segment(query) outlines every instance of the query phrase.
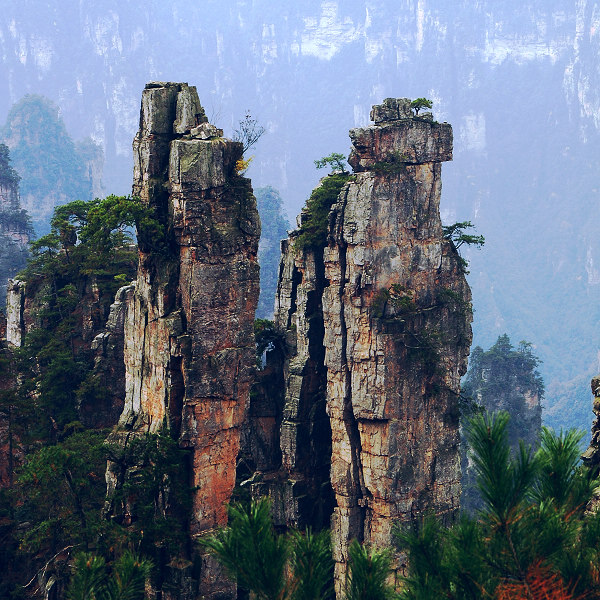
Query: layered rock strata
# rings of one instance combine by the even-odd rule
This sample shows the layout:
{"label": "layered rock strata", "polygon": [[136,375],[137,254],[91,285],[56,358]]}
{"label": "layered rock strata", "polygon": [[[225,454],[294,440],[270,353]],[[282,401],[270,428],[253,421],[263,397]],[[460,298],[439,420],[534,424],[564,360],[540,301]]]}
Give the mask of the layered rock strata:
{"label": "layered rock strata", "polygon": [[392,525],[410,522],[429,510],[451,521],[459,508],[460,482],[458,399],[461,375],[465,373],[471,338],[470,291],[465,279],[463,264],[452,242],[443,238],[439,209],[441,189],[441,161],[452,159],[452,128],[447,123],[434,123],[430,115],[414,117],[407,99],[389,99],[371,111],[375,125],[350,131],[353,148],[349,161],[355,170],[330,210],[326,247],[298,248],[302,225],[284,245],[275,315],[276,322],[294,342],[285,367],[286,392],[281,437],[282,464],[292,475],[295,462],[315,448],[311,430],[321,397],[325,397],[328,422],[319,432],[330,431],[328,440],[320,440],[321,450],[331,444],[329,483],[336,497],[332,520],[332,543],[336,564],[336,586],[339,592],[345,575],[348,545],[354,539],[381,547],[392,547]]}
{"label": "layered rock strata", "polygon": [[[118,423],[122,432],[156,432],[166,424],[181,446],[190,450],[190,484],[194,490],[190,532],[194,538],[226,523],[226,506],[234,488],[241,427],[246,411],[255,361],[253,322],[259,294],[259,271],[257,258],[260,224],[250,182],[236,172],[236,162],[242,158],[242,144],[222,138],[222,131],[208,123],[194,87],[175,83],[149,83],[143,91],[139,131],[134,140],[134,174],[133,193],[152,209],[167,229],[161,247],[156,248],[156,240],[139,237],[140,257],[137,279],[130,293],[124,319],[125,407]],[[216,576],[215,565],[208,556],[203,556],[198,594],[206,599],[233,593],[230,583]],[[117,484],[114,471],[109,473],[109,486]]]}

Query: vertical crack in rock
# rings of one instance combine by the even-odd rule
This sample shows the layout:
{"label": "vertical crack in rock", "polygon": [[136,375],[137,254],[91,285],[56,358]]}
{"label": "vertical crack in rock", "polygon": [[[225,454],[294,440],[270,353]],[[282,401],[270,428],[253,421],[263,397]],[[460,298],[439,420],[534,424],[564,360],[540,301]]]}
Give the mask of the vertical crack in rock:
{"label": "vertical crack in rock", "polygon": [[[365,538],[365,526],[368,491],[364,483],[361,440],[358,423],[353,411],[351,375],[348,363],[348,328],[345,315],[346,310],[343,300],[348,282],[346,278],[346,264],[347,244],[334,227],[339,223],[343,223],[347,197],[347,187],[340,195],[338,202],[331,210],[330,220],[335,232],[333,240],[342,240],[337,246],[337,256],[340,278],[337,286],[333,285],[332,292],[337,294],[335,306],[339,307],[340,331],[340,361],[338,365],[340,378],[343,382],[344,396],[342,400],[342,419],[350,449],[350,478],[353,496],[347,496],[346,490],[336,487],[336,478],[332,478],[335,492],[344,497],[344,502],[339,501],[332,518],[332,529],[345,539],[346,544],[335,544],[334,549],[334,557],[337,564],[347,562],[347,547],[352,538],[362,542]],[[329,402],[330,408],[334,404]]]}
{"label": "vertical crack in rock", "polygon": [[[301,405],[309,390],[325,387],[331,446],[329,482],[335,496],[331,519],[337,594],[341,593],[346,571],[347,548],[354,538],[376,546],[392,547],[392,525],[411,521],[430,510],[450,521],[458,511],[460,492],[458,397],[461,376],[465,371],[471,339],[470,293],[460,258],[451,242],[443,238],[439,210],[441,187],[441,161],[452,160],[452,130],[449,124],[434,122],[431,114],[413,116],[408,99],[388,99],[371,111],[375,125],[350,131],[353,148],[349,161],[355,170],[330,210],[327,242],[310,246],[299,244],[303,225],[284,242],[275,315],[276,325],[285,330],[289,353],[283,368],[286,392],[281,438],[284,468],[278,474],[293,487],[299,481],[290,466],[303,452],[300,444],[309,444],[286,419],[285,412]],[[320,294],[323,341],[315,341],[309,307],[316,304],[315,293]],[[298,522],[298,503],[282,517],[284,522]],[[310,362],[323,354],[313,350],[321,343],[325,349],[323,369]],[[310,491],[310,473],[303,474],[303,486]],[[322,252],[324,276],[315,268]],[[396,568],[402,571],[404,558],[398,554]],[[283,502],[295,497],[271,494]]]}
{"label": "vertical crack in rock", "polygon": [[[236,163],[242,156],[242,144],[225,139],[221,130],[209,124],[194,88],[183,83],[148,83],[142,95],[139,132],[135,135],[133,194],[149,206],[166,230],[162,243],[141,231],[138,237],[140,256],[137,278],[124,323],[125,405],[114,439],[124,444],[130,433],[159,432],[164,426],[190,454],[189,473],[193,494],[189,534],[193,540],[227,523],[226,507],[234,487],[241,426],[245,417],[254,367],[253,321],[258,299],[259,285],[257,256],[260,224],[250,181],[237,174]],[[235,597],[235,590],[210,555],[201,554],[198,594],[206,598]],[[118,469],[114,466],[108,470],[109,490],[119,485]]]}
{"label": "vertical crack in rock", "polygon": [[[247,425],[250,431],[264,431],[265,403],[270,406],[268,413],[274,417],[278,427],[270,429],[267,446],[279,445],[281,458],[277,463],[266,461],[249,446],[248,451],[254,462],[270,468],[259,469],[252,482],[252,495],[268,495],[274,499],[275,518],[277,525],[320,528],[328,526],[332,508],[333,497],[329,476],[331,434],[326,408],[326,370],[324,364],[322,294],[326,283],[321,249],[299,249],[293,238],[282,243],[282,255],[274,318],[276,329],[285,335],[285,347],[268,354],[266,371],[260,376],[251,405],[251,422]],[[263,390],[268,379],[281,381],[283,393],[272,388],[265,397]]]}

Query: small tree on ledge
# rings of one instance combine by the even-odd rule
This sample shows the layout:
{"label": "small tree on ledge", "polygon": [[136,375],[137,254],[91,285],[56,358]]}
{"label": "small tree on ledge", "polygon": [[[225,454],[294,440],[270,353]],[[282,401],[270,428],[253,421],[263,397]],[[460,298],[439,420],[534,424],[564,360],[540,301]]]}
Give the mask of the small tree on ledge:
{"label": "small tree on ledge", "polygon": [[432,101],[422,97],[414,100],[410,103],[411,108],[415,111],[415,115],[418,116],[420,110],[425,108],[430,109],[432,108]]}
{"label": "small tree on ledge", "polygon": [[347,173],[346,164],[346,157],[342,154],[333,152],[329,155],[318,160],[315,160],[314,163],[317,169],[326,168],[328,165],[331,169],[331,174],[342,174]]}

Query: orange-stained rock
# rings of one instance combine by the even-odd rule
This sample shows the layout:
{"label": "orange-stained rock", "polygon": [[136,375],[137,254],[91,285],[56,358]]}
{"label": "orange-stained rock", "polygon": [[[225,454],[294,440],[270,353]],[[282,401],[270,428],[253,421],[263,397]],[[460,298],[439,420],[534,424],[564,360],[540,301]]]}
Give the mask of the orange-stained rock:
{"label": "orange-stained rock", "polygon": [[[227,523],[226,505],[234,489],[241,428],[246,413],[255,360],[253,324],[259,291],[259,272],[257,257],[260,223],[250,182],[236,173],[235,164],[242,156],[242,144],[222,138],[222,131],[208,123],[194,87],[177,83],[150,83],[143,92],[139,131],[134,140],[134,174],[133,193],[154,210],[166,229],[166,243],[157,250],[152,239],[139,238],[140,258],[137,279],[129,295],[124,322],[125,406],[119,422],[121,431],[156,432],[165,424],[183,447],[191,451],[189,480],[194,490],[189,532],[193,539]],[[210,557],[202,555],[198,598],[231,597],[236,591]],[[109,490],[118,484],[114,465],[109,471]]]}
{"label": "orange-stained rock", "polygon": [[[376,125],[349,132],[354,147],[349,161],[357,172],[346,184],[329,213],[328,241],[324,248],[296,249],[297,232],[293,232],[284,246],[275,317],[293,343],[285,366],[286,392],[281,438],[282,468],[295,481],[294,464],[317,440],[310,433],[311,420],[296,411],[304,403],[317,410],[320,393],[326,398],[331,464],[327,484],[332,486],[336,498],[331,521],[337,594],[344,580],[348,545],[353,538],[376,546],[391,547],[393,525],[410,522],[430,510],[451,521],[459,508],[460,484],[458,401],[461,375],[465,373],[471,338],[470,291],[465,279],[463,265],[452,243],[443,237],[439,211],[441,188],[441,162],[452,158],[452,131],[450,125],[434,123],[429,115],[413,119],[408,99],[389,99],[372,111]],[[396,568],[402,568],[400,555]]]}

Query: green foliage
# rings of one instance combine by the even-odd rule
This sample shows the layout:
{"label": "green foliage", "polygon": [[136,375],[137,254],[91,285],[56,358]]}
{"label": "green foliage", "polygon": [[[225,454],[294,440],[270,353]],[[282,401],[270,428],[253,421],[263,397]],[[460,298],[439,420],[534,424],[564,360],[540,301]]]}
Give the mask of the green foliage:
{"label": "green foliage", "polygon": [[304,533],[293,531],[288,536],[276,533],[272,523],[270,502],[265,498],[245,504],[234,504],[229,506],[229,525],[213,535],[200,542],[222,563],[231,577],[235,579],[239,587],[250,592],[257,598],[263,600],[311,600],[315,598],[326,600],[333,597],[333,565],[330,546],[329,534],[326,530],[316,534],[308,530]]}
{"label": "green foliage", "polygon": [[51,223],[51,232],[31,244],[33,257],[28,266],[20,277],[28,280],[45,276],[53,278],[69,278],[72,282],[80,276],[94,276],[100,284],[105,283],[110,287],[109,293],[114,294],[117,288],[113,278],[124,271],[131,273],[136,254],[133,244],[133,225],[137,230],[139,240],[144,242],[151,249],[160,251],[165,243],[164,231],[151,209],[143,205],[139,199],[111,195],[104,199],[97,199],[85,202],[78,200],[56,208]]}
{"label": "green foliage", "polygon": [[395,598],[395,594],[392,586],[386,582],[391,572],[391,553],[387,550],[377,549],[364,546],[353,540],[348,549],[349,564],[345,586],[345,600],[383,600]]}
{"label": "green foliage", "polygon": [[130,551],[126,551],[114,562],[112,575],[107,582],[107,588],[106,600],[143,600],[145,589],[145,581],[149,576],[152,565],[151,561],[146,559],[142,559]]}
{"label": "green foliage", "polygon": [[16,210],[0,210],[0,224],[5,230],[16,231],[20,233],[26,234],[29,238],[33,237],[33,229],[30,217],[26,210],[20,209]]}
{"label": "green foliage", "polygon": [[75,558],[75,570],[67,591],[67,600],[98,600],[103,598],[106,585],[106,564],[104,558],[96,556],[90,553],[78,553]]}
{"label": "green foliage", "polygon": [[112,572],[108,575],[105,560],[90,553],[79,553],[75,558],[75,569],[67,591],[67,600],[144,600],[145,582],[149,576],[151,568],[151,562],[140,558],[135,554],[126,550],[112,565]]}
{"label": "green foliage", "polygon": [[110,460],[117,466],[118,477],[123,483],[115,492],[111,500],[113,507],[113,514],[122,518],[126,513],[130,514],[131,524],[123,523],[127,528],[127,539],[148,556],[153,556],[159,547],[166,548],[169,555],[176,555],[185,541],[185,537],[183,525],[187,520],[191,506],[191,494],[186,467],[188,452],[179,448],[177,443],[163,426],[157,434],[149,433],[133,438],[124,446],[112,446],[109,454]]}
{"label": "green foliage", "polygon": [[474,228],[474,225],[469,221],[462,222],[457,222],[447,226],[443,226],[443,234],[446,239],[452,241],[452,242],[457,250],[464,244],[473,245],[479,248],[483,246],[485,242],[484,236],[480,235],[474,235],[465,233],[465,230]]}
{"label": "green foliage", "polygon": [[371,170],[381,174],[405,174],[406,170],[407,156],[399,151],[393,151],[385,157],[385,160],[375,162],[370,168]]}
{"label": "green foliage", "polygon": [[404,598],[418,600],[444,597],[453,599],[518,598],[540,599],[549,598],[599,597],[600,591],[596,566],[600,557],[600,515],[586,512],[586,507],[598,486],[598,481],[590,478],[587,469],[578,465],[578,433],[557,434],[544,429],[542,445],[535,455],[523,443],[516,454],[512,455],[507,433],[508,414],[500,413],[496,415],[476,415],[471,422],[469,439],[484,505],[476,520],[465,518],[450,529],[444,528],[431,516],[425,518],[415,529],[398,533],[399,542],[409,552],[409,573],[405,580]]}
{"label": "green foliage", "polygon": [[[492,412],[505,409],[511,416],[507,429],[509,444],[513,452],[517,451],[520,438],[533,446],[537,445],[541,426],[541,403],[544,393],[544,384],[537,368],[540,362],[533,353],[531,344],[521,341],[517,349],[512,346],[509,337],[505,334],[498,337],[497,341],[486,353],[480,346],[473,349],[469,363],[469,370],[462,386],[462,392],[467,397],[476,398],[480,409]],[[464,510],[471,511],[479,506],[480,500],[473,485],[474,475],[466,459],[466,449],[463,443],[463,477],[464,483],[461,504]]]}
{"label": "green foliage", "polygon": [[[444,238],[452,243],[457,252],[462,245],[474,246],[479,249],[485,244],[485,239],[483,235],[476,235],[465,233],[465,230],[474,228],[474,225],[469,221],[462,222],[458,222],[442,227]],[[461,266],[465,271],[468,266],[468,262],[463,257],[459,255]]]}
{"label": "green foliage", "polygon": [[536,502],[552,502],[555,506],[568,513],[581,510],[592,496],[596,483],[587,472],[579,468],[581,450],[580,443],[584,435],[582,431],[570,430],[565,433],[561,432],[557,435],[551,430],[544,427],[541,432],[540,447],[538,454],[540,474],[533,495]]}
{"label": "green foliage", "polygon": [[[447,288],[439,290],[434,301],[415,298],[414,291],[400,284],[393,284],[387,288],[381,288],[375,293],[371,302],[371,316],[392,327],[395,338],[405,346],[407,359],[414,364],[420,363],[429,377],[440,373],[440,352],[442,345],[448,342],[435,324],[435,317],[441,318],[442,310],[449,314],[456,313],[465,316],[472,311],[470,303],[465,301],[459,293]],[[426,321],[422,318],[429,313],[430,317]]]}
{"label": "green foliage", "polygon": [[307,248],[323,248],[327,241],[328,218],[331,207],[336,201],[343,187],[350,179],[350,175],[343,173],[333,173],[323,179],[318,187],[314,189],[302,214],[302,222],[294,242],[296,248],[301,251]]}
{"label": "green foliage", "polygon": [[[518,411],[518,419],[522,419],[525,408],[523,395],[527,393],[536,394],[542,400],[544,393],[544,382],[538,370],[541,361],[534,355],[531,342],[521,341],[517,349],[513,347],[507,334],[502,334],[488,351],[484,351],[481,347],[475,347],[472,352],[468,372],[462,389],[469,395],[477,395],[481,397],[484,408],[491,411],[501,397],[505,397],[517,394],[520,399],[514,398],[510,407],[510,412]],[[526,431],[518,431],[518,435],[510,435],[511,439],[515,442],[521,437],[526,438]]]}
{"label": "green foliage", "polygon": [[[36,95],[27,95],[10,109],[2,135],[4,139],[16,141],[11,151],[14,167],[23,177],[20,187],[22,196],[31,195],[40,201],[47,197],[55,199],[65,198],[70,201],[80,198],[87,200],[92,198],[92,184],[88,171],[86,162],[90,156],[89,147],[81,154],[68,133],[60,116],[58,107],[46,98]],[[47,225],[40,222],[36,224],[39,233],[46,229]]]}
{"label": "green foliage", "polygon": [[21,533],[21,550],[51,556],[58,550],[71,544],[87,546],[96,538],[100,524],[100,510],[103,504],[106,488],[104,474],[106,467],[106,450],[104,444],[105,432],[88,430],[72,435],[62,442],[55,445],[43,447],[27,456],[16,484],[18,518],[22,521],[28,521],[31,525]]}
{"label": "green foliage", "polygon": [[23,394],[35,396],[37,405],[41,408],[37,425],[30,432],[41,437],[53,437],[52,429],[58,430],[77,418],[77,404],[83,393],[80,387],[84,384],[93,365],[92,357],[81,342],[85,306],[95,310],[84,318],[93,318],[95,327],[103,326],[116,291],[124,283],[134,278],[137,261],[137,251],[133,243],[132,226],[137,227],[140,239],[151,240],[147,243],[162,249],[164,242],[164,233],[153,213],[138,200],[127,197],[110,196],[103,200],[77,201],[56,208],[51,224],[51,232],[31,244],[32,256],[26,268],[19,276],[27,282],[29,296],[36,298],[32,316],[39,326],[26,336],[23,346],[17,353]]}
{"label": "green foliage", "polygon": [[6,181],[13,184],[18,184],[21,178],[18,174],[10,164],[10,152],[8,147],[4,144],[0,143],[0,181]]}
{"label": "green foliage", "polygon": [[239,504],[229,506],[229,525],[221,530],[216,535],[203,540],[202,544],[214,554],[241,588],[253,592],[258,600],[280,600],[289,597],[285,576],[285,566],[290,552],[286,537],[275,534],[270,514],[270,504],[266,499],[258,501],[253,501],[246,508]]}
{"label": "green foliage", "polygon": [[411,102],[411,108],[415,111],[415,115],[418,115],[420,110],[425,108],[432,109],[432,101],[422,97],[416,99]]}
{"label": "green foliage", "polygon": [[282,331],[278,329],[272,321],[265,319],[256,319],[254,322],[254,331],[256,343],[256,348],[257,362],[260,362],[265,351],[269,352],[275,349],[283,351],[285,347],[285,335]]}
{"label": "green foliage", "polygon": [[375,319],[383,319],[386,315],[386,310],[388,302],[390,298],[390,289],[386,288],[380,288],[373,297],[371,304],[371,313]]}
{"label": "green foliage", "polygon": [[342,154],[338,153],[331,153],[330,155],[314,161],[315,167],[318,169],[329,167],[331,168],[331,174],[342,174],[347,173],[346,157]]}
{"label": "green foliage", "polygon": [[326,600],[333,597],[333,587],[332,582],[333,562],[331,554],[330,537],[328,530],[317,533],[313,533],[309,528],[304,534],[298,531],[292,531],[290,535],[291,540],[290,564],[293,575],[292,586],[293,590],[291,596],[293,600],[312,600],[317,599]]}
{"label": "green foliage", "polygon": [[515,521],[516,514],[521,511],[527,498],[527,492],[531,489],[538,466],[529,448],[521,444],[515,458],[511,458],[511,450],[506,432],[509,419],[508,413],[502,412],[486,417],[476,416],[470,423],[469,441],[472,449],[472,458],[477,476],[477,483],[490,519],[500,528],[506,528]]}

